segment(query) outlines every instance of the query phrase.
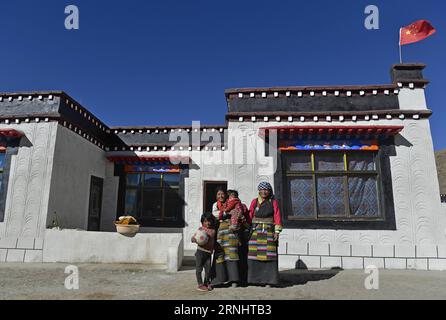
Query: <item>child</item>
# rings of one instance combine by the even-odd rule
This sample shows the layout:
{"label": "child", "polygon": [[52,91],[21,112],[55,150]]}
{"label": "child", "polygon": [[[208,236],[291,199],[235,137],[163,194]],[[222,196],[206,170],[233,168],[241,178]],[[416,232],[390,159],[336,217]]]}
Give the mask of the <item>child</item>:
{"label": "child", "polygon": [[233,190],[228,190],[228,199],[225,204],[223,209],[227,214],[231,215],[231,224],[229,228],[232,232],[236,232],[240,231],[242,225],[247,225],[247,220],[244,214],[245,209],[241,201],[238,197],[238,192]]}
{"label": "child", "polygon": [[[193,243],[197,243],[197,251],[195,255],[196,259],[196,274],[198,285],[197,290],[203,292],[213,291],[212,285],[211,287],[210,282],[211,259],[214,248],[215,240],[215,220],[214,216],[210,213],[204,213],[201,218],[201,222],[202,226],[196,231],[203,231],[207,233],[208,239],[206,243],[199,245],[194,235],[191,240]],[[204,267],[205,275],[204,281],[203,283],[202,274],[203,269]]]}

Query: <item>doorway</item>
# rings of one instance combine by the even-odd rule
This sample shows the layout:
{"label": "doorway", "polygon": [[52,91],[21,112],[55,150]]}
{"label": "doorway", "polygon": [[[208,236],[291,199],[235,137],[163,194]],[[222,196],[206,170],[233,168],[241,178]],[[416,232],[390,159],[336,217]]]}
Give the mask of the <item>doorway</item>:
{"label": "doorway", "polygon": [[104,182],[102,178],[94,177],[96,176],[91,176],[90,191],[89,207],[88,220],[88,231],[100,231],[100,225],[102,205],[103,182]]}
{"label": "doorway", "polygon": [[216,202],[216,198],[217,190],[221,188],[225,190],[226,192],[228,183],[225,181],[204,181],[204,189],[203,196],[204,194],[203,201],[203,206],[204,212],[212,212],[212,207],[215,202]]}

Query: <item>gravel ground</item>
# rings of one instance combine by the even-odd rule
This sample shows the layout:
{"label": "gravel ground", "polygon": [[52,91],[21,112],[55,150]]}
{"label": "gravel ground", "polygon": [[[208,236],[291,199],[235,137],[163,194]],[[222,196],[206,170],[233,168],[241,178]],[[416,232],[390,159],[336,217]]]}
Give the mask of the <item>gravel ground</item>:
{"label": "gravel ground", "polygon": [[29,299],[40,300],[56,299],[107,300],[113,299],[164,300],[180,299],[189,300],[239,300],[243,299],[254,300],[283,299],[365,299],[369,300],[396,299],[446,299],[446,272],[397,271],[381,270],[379,277],[380,290],[365,290],[364,281],[368,275],[361,271],[330,270],[326,271],[302,271],[294,270],[281,272],[282,286],[278,288],[249,287],[245,288],[218,288],[208,293],[201,293],[196,290],[194,269],[188,268],[174,274],[168,274],[159,266],[129,265],[78,264],[79,272],[79,290],[67,290],[64,286],[65,279],[68,275],[64,273],[67,264],[0,264],[0,300],[18,300]]}

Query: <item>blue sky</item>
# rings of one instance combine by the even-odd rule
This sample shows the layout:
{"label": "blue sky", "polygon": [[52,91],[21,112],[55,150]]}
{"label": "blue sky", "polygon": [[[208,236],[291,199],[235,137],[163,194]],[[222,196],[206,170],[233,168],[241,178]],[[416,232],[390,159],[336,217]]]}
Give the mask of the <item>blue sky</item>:
{"label": "blue sky", "polygon": [[[0,92],[11,92],[33,90],[64,90],[109,125],[185,125],[196,119],[206,124],[223,124],[226,107],[224,92],[226,88],[243,87],[305,85],[377,84],[390,82],[389,70],[391,65],[398,62],[398,29],[420,19],[429,19],[438,30],[436,35],[422,42],[404,47],[405,62],[426,62],[425,77],[432,81],[427,91],[428,106],[435,112],[431,120],[435,149],[445,149],[444,128],[446,109],[443,96],[446,70],[446,2],[439,0],[396,0],[284,1],[244,0],[206,1],[138,0],[116,1],[94,0],[17,0],[0,2]],[[64,7],[70,4],[78,5],[80,12],[80,31],[67,31],[64,27]],[[380,8],[380,30],[369,31],[364,28],[364,8],[371,3]]]}

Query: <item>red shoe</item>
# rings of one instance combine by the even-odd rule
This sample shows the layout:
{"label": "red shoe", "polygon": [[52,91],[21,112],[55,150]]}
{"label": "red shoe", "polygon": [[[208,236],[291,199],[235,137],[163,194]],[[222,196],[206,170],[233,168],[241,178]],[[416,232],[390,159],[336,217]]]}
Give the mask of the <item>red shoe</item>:
{"label": "red shoe", "polygon": [[208,291],[213,291],[214,289],[210,283],[207,287],[208,289]]}
{"label": "red shoe", "polygon": [[209,291],[207,286],[203,285],[199,285],[201,286],[198,286],[197,290],[201,292],[207,292]]}

